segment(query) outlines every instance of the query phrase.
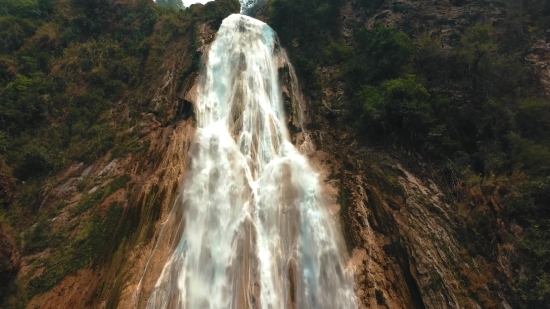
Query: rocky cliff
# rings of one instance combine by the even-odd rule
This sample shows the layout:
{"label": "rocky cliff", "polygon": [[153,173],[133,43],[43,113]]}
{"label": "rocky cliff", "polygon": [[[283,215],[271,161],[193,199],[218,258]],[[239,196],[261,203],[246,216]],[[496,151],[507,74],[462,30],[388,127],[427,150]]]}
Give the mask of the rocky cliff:
{"label": "rocky cliff", "polygon": [[[274,9],[279,1],[272,1],[258,10],[258,17],[274,25],[298,73],[299,85],[291,83],[292,68],[286,63],[280,63],[291,136],[298,149],[307,155],[322,180],[327,202],[344,235],[350,267],[355,275],[357,296],[362,308],[524,308],[527,301],[517,277],[534,271],[522,263],[522,252],[512,244],[524,234],[521,224],[504,216],[504,199],[525,176],[514,174],[499,178],[491,173],[475,179],[459,176],[451,182],[441,164],[394,136],[382,143],[365,140],[363,132],[349,126],[349,103],[356,100],[344,75],[347,71],[335,50],[348,56],[346,46],[358,48],[356,38],[361,29],[371,29],[380,23],[400,30],[411,38],[421,38],[427,34],[445,51],[461,48],[463,34],[477,24],[491,24],[498,31],[509,29],[510,5],[501,1],[366,1],[328,1],[337,9],[333,17],[336,28],[329,33],[338,43],[323,51],[331,60],[317,62],[312,70],[306,69],[311,63],[297,56],[306,43],[300,33],[278,27]],[[126,93],[103,116],[109,114],[109,121],[128,123],[115,139],[125,147],[115,147],[85,163],[75,160],[66,163],[43,182],[38,193],[40,217],[34,212],[24,228],[15,230],[0,221],[0,279],[7,283],[3,294],[6,308],[144,308],[149,294],[156,282],[155,274],[159,274],[171,248],[170,238],[164,243],[156,242],[160,234],[174,229],[173,221],[167,220],[188,164],[187,154],[195,129],[193,109],[200,58],[214,37],[221,16],[210,16],[195,5],[181,20],[167,17],[154,26],[156,35],[146,43],[157,47],[146,51],[162,58],[153,62],[135,63],[151,69],[139,71],[147,75],[147,84],[139,89],[140,99]],[[461,73],[445,68],[449,73],[442,77],[436,74],[427,77],[426,88],[435,94],[446,95],[458,103],[476,102],[476,97],[470,94],[471,76],[458,82],[452,76]],[[533,64],[536,69],[530,76],[544,86],[548,83],[546,65],[547,51],[545,38],[533,30],[533,35],[518,42],[535,42],[523,64]],[[11,170],[0,159],[0,207],[11,205],[26,185],[13,179]],[[66,64],[77,65],[74,59],[55,63],[51,71],[64,72]],[[45,24],[30,41],[38,42],[53,24]],[[489,255],[472,244],[475,238],[491,246]],[[223,17],[236,9],[232,3],[223,13]],[[20,218],[31,212],[23,211],[9,216]],[[543,292],[539,304],[549,304]],[[296,17],[289,15],[287,23],[292,24]],[[129,4],[117,3],[113,10]]]}

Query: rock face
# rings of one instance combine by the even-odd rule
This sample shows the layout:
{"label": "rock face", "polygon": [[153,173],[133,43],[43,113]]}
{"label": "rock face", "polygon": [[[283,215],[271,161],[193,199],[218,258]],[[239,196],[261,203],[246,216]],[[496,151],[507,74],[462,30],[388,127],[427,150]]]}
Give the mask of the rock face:
{"label": "rock face", "polygon": [[[487,274],[485,264],[466,254],[455,233],[455,224],[453,219],[457,214],[457,209],[421,166],[403,167],[400,162],[407,161],[361,147],[347,139],[346,135],[333,129],[331,125],[325,123],[320,129],[307,132],[314,142],[309,148],[309,158],[323,180],[326,194],[336,219],[340,222],[350,258],[349,267],[355,270],[356,292],[361,308],[497,308],[508,305],[503,289],[495,292],[493,277]],[[301,146],[301,139],[297,138],[297,147]]]}
{"label": "rock face", "polygon": [[[348,267],[355,271],[356,292],[361,308],[510,308],[503,291],[489,286],[499,285],[484,275],[484,264],[464,254],[454,232],[456,208],[422,165],[406,166],[404,162],[416,161],[397,155],[392,156],[367,149],[357,144],[340,129],[336,120],[342,111],[344,83],[331,80],[337,72],[337,67],[321,67],[322,100],[315,102],[302,98],[290,63],[281,58],[280,64],[287,121],[292,140],[300,151],[306,155],[320,176],[329,208],[342,229],[349,259]],[[65,171],[45,207],[60,199],[67,203],[51,226],[54,230],[71,223],[70,210],[81,201],[83,195],[75,188],[86,180],[98,183],[88,191],[92,193],[122,173],[130,174],[134,186],[115,192],[95,209],[101,214],[107,212],[111,203],[122,202],[126,211],[136,212],[140,229],[125,256],[117,256],[105,267],[80,270],[66,278],[47,293],[34,297],[29,308],[143,308],[148,295],[156,283],[156,276],[161,270],[172,248],[170,243],[155,244],[158,234],[170,229],[171,222],[165,221],[177,196],[176,192],[187,167],[187,151],[194,135],[195,125],[192,113],[196,100],[198,72],[192,73],[182,81],[177,80],[188,65],[187,49],[189,42],[182,42],[183,47],[175,46],[166,53],[178,56],[168,58],[165,64],[166,74],[151,82],[151,95],[154,108],[183,116],[168,124],[162,123],[152,114],[142,114],[138,124],[129,130],[139,130],[142,141],[149,143],[144,155],[138,158],[131,156],[114,160],[101,159],[89,166],[75,165]],[[423,32],[434,24],[443,25],[441,36],[446,45],[456,44],[457,35],[467,24],[477,21],[489,21],[501,15],[501,9],[490,1],[471,1],[400,0],[385,2],[378,10],[370,12],[356,9],[355,1],[345,1],[341,11],[342,37],[347,40],[353,35],[352,29],[361,24],[371,25],[375,20],[399,26],[412,35]],[[17,271],[20,265],[27,271],[35,256],[23,258],[22,264],[15,242],[0,225],[0,279]],[[215,35],[208,23],[198,26],[199,51],[205,52]],[[546,43],[542,43],[531,58],[541,67],[541,76],[547,77]],[[31,274],[21,271],[20,276],[40,276],[40,269]],[[8,186],[10,182],[0,182],[0,190]],[[11,198],[0,191],[0,199]]]}
{"label": "rock face", "polygon": [[[358,264],[358,285],[362,292],[361,298],[366,307],[411,308],[455,308],[467,306],[470,302],[461,303],[461,292],[452,271],[452,264],[457,263],[458,246],[449,227],[449,218],[446,210],[450,207],[437,198],[441,194],[433,182],[428,187],[398,164],[385,166],[395,174],[395,179],[382,179],[388,177],[376,166],[371,166],[357,172],[347,172],[349,179],[346,184],[349,191],[347,213],[341,215],[349,218],[349,228],[353,231],[351,244],[354,254],[353,262]],[[364,166],[366,162],[359,159],[357,164]],[[383,189],[387,186],[392,189],[388,192]],[[396,304],[396,298],[402,302]]]}

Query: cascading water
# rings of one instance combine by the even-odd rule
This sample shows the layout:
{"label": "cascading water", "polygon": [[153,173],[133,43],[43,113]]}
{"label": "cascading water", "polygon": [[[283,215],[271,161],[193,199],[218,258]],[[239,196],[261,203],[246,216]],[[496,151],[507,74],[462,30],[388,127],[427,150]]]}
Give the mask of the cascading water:
{"label": "cascading water", "polygon": [[278,71],[278,58],[284,54],[278,45],[275,32],[266,24],[247,16],[234,14],[224,20],[209,53],[205,71],[200,83],[197,111],[198,128],[194,145],[190,151],[191,165],[176,207],[181,207],[183,217],[180,232],[181,238],[165,267],[148,301],[147,308],[186,308],[191,309],[216,308],[356,308],[352,275],[345,269],[337,244],[338,230],[319,200],[320,190],[316,174],[311,170],[306,159],[290,143],[284,121]]}

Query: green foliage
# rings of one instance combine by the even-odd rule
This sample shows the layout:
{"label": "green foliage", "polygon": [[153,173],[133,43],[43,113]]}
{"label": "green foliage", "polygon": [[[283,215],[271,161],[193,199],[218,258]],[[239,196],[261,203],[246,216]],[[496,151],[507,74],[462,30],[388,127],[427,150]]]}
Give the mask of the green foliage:
{"label": "green foliage", "polygon": [[44,216],[40,216],[37,221],[24,235],[23,254],[31,254],[39,252],[43,250],[48,247],[48,240],[50,233],[49,220]]}
{"label": "green foliage", "polygon": [[[144,67],[137,64],[146,63],[148,54],[143,49],[151,35],[159,14],[153,1],[141,0],[133,4],[114,5],[111,1],[69,1],[59,5],[60,10],[53,11],[53,2],[43,1],[15,1],[5,0],[4,14],[12,14],[0,18],[0,38],[3,42],[0,52],[0,114],[2,118],[0,129],[7,138],[2,147],[1,152],[20,180],[27,180],[31,177],[41,177],[60,168],[71,159],[90,162],[100,157],[113,147],[116,134],[116,125],[111,119],[113,104],[121,99],[128,89],[137,88],[142,83]],[[24,15],[32,8],[51,15]],[[29,44],[23,44],[36,32],[38,37]],[[35,150],[23,150],[30,144],[36,144]],[[52,14],[56,17],[50,23],[43,24]],[[49,72],[54,64],[58,66],[55,73]],[[50,52],[55,49],[56,58]],[[199,10],[194,14],[202,15]]]}
{"label": "green foliage", "polygon": [[193,5],[184,11],[191,20],[193,24],[201,22],[211,22],[215,30],[217,30],[224,18],[233,13],[238,13],[240,10],[240,3],[236,0],[219,0],[215,1],[209,2],[203,5]]}
{"label": "green foliage", "polygon": [[492,58],[497,49],[497,46],[494,40],[494,30],[491,25],[485,24],[487,25],[477,25],[466,30],[462,36],[461,40],[463,47],[460,52],[461,60],[466,63],[472,79],[472,88],[474,92],[478,90],[479,85],[478,84],[492,68]]}
{"label": "green foliage", "polygon": [[351,58],[355,57],[355,51],[352,47],[347,45],[343,39],[339,39],[339,40],[332,42],[327,46],[323,52],[324,53],[323,57],[327,62],[332,63],[341,63]]}
{"label": "green foliage", "polygon": [[[451,191],[468,203],[476,202],[459,233],[473,254],[492,260],[504,236],[521,251],[520,259],[526,270],[518,274],[518,281],[510,284],[521,294],[521,301],[513,304],[519,308],[544,308],[550,299],[550,256],[547,248],[550,241],[549,227],[550,183],[550,107],[532,67],[526,64],[525,57],[534,37],[540,37],[550,23],[550,5],[539,0],[507,1],[505,5],[507,17],[498,22],[498,31],[490,24],[477,24],[466,27],[457,42],[441,41],[439,29],[431,29],[430,34],[419,35],[414,41],[398,29],[375,22],[370,29],[361,26],[354,30],[352,39],[342,39],[337,32],[339,0],[295,1],[274,0],[269,2],[268,16],[289,54],[308,93],[313,100],[321,101],[321,83],[345,82],[346,87],[343,101],[347,101],[345,120],[359,139],[375,145],[394,145],[418,152],[438,170]],[[513,237],[503,232],[502,223],[512,221],[520,225],[525,232],[521,236]],[[340,71],[325,80],[321,80],[319,66],[338,67]],[[364,1],[357,1],[369,15],[384,1]],[[502,179],[497,193],[490,193],[490,184],[482,185],[486,180]],[[477,195],[459,193],[461,184],[474,191],[481,187]],[[465,181],[475,175],[477,185]],[[452,1],[458,6],[464,1]]]}
{"label": "green foliage", "polygon": [[366,10],[371,10],[378,9],[384,2],[384,0],[360,0],[358,1],[361,6],[362,7],[368,9]]}
{"label": "green foliage", "polygon": [[537,142],[543,142],[550,143],[550,101],[540,99],[530,98],[519,101],[519,108],[515,119],[522,136],[533,140]]}
{"label": "green foliage", "polygon": [[357,86],[363,84],[377,84],[386,79],[393,79],[398,77],[403,74],[410,62],[413,52],[413,44],[406,34],[394,28],[388,27],[380,23],[375,23],[371,30],[363,29],[359,29],[355,34],[354,39],[357,45],[357,57],[351,60],[348,65],[346,75],[348,76],[347,80],[351,85],[352,89],[356,89]]}
{"label": "green foliage", "polygon": [[449,58],[447,53],[443,49],[443,42],[439,39],[425,34],[414,40],[414,48],[413,63],[414,71],[421,72],[426,80],[428,85],[432,82],[436,82],[446,77],[443,72],[442,68],[446,68],[448,66]]}
{"label": "green foliage", "polygon": [[50,152],[45,147],[36,145],[29,145],[24,147],[21,156],[21,161],[17,163],[17,167],[14,172],[14,176],[18,179],[23,181],[35,177],[39,176],[43,176],[53,170],[55,163],[51,156]]}
{"label": "green foliage", "polygon": [[0,16],[4,16],[9,15],[15,16],[23,18],[31,18],[35,20],[41,20],[49,16],[53,11],[55,0],[0,0]]}
{"label": "green foliage", "polygon": [[51,84],[43,81],[43,76],[39,73],[35,73],[32,77],[28,77],[21,75],[16,75],[14,80],[5,87],[0,97],[0,110],[3,120],[0,124],[0,129],[12,133],[19,133],[29,127],[34,128],[42,123],[45,103],[48,98],[47,94],[51,89]]}
{"label": "green foliage", "polygon": [[542,144],[538,144],[532,141],[522,138],[515,134],[511,133],[508,137],[512,154],[513,161],[517,164],[519,168],[528,172],[534,176],[550,176],[550,148],[546,145]]}
{"label": "green foliage", "polygon": [[98,265],[110,257],[107,253],[112,250],[111,246],[116,246],[119,244],[113,244],[112,240],[123,212],[123,206],[116,203],[111,204],[104,217],[96,213],[91,216],[87,221],[81,223],[75,235],[68,239],[68,231],[60,230],[57,236],[60,240],[52,254],[44,263],[44,272],[39,276],[31,280],[29,284],[29,297],[49,291],[53,287],[69,274],[74,274],[78,270],[88,266]]}
{"label": "green foliage", "polygon": [[13,52],[19,49],[23,44],[27,38],[34,34],[36,27],[31,21],[27,19],[23,19],[12,16],[7,16],[3,17],[0,17],[0,54],[8,54]]}
{"label": "green foliage", "polygon": [[112,151],[112,157],[116,158],[119,157],[123,157],[130,153],[135,154],[145,151],[150,147],[148,142],[144,143],[140,141],[136,136],[135,138],[129,139],[123,142],[120,142],[116,144]]}
{"label": "green foliage", "polygon": [[[349,48],[343,46],[344,42],[335,42],[333,38],[337,36],[339,8],[342,0],[274,0],[269,2],[268,13],[270,20],[270,25],[275,29],[283,44],[288,50],[302,81],[306,86],[307,91],[316,94],[320,88],[316,68],[322,62],[338,61],[344,54],[349,53]],[[326,50],[322,53],[318,52]]]}
{"label": "green foliage", "polygon": [[340,0],[275,0],[269,2],[269,12],[272,26],[283,40],[287,42],[295,40],[300,47],[299,51],[304,52],[309,55],[314,55],[320,46],[325,46],[330,43],[330,36],[335,33],[337,26],[334,22],[338,15]]}
{"label": "green foliage", "polygon": [[[530,26],[530,29],[534,30],[541,29],[547,29],[550,25],[550,5],[547,1],[541,0],[523,0],[521,1],[511,1],[511,6],[515,12],[516,11],[523,22]],[[527,14],[528,18],[524,18]]]}
{"label": "green foliage", "polygon": [[414,75],[406,75],[405,77],[386,81],[379,86],[365,86],[358,94],[358,100],[363,103],[363,114],[360,122],[370,130],[369,136],[384,138],[387,134],[398,136],[407,136],[412,141],[424,140],[430,130],[431,124],[435,122],[434,117],[433,109],[430,103],[430,95],[426,89],[420,84],[416,80]]}
{"label": "green foliage", "polygon": [[518,280],[519,292],[522,299],[520,308],[532,308],[543,307],[550,299],[548,287],[550,283],[550,249],[548,245],[550,238],[550,206],[550,178],[544,177],[526,182],[504,196],[503,201],[506,218],[511,218],[525,229],[521,236],[514,242],[524,257],[521,262],[527,271],[519,276]]}

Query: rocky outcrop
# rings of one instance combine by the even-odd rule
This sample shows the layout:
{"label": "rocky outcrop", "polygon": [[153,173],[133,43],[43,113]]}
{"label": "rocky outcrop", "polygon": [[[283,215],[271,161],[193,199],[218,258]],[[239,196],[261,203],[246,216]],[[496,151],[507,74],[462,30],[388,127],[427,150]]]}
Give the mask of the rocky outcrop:
{"label": "rocky outcrop", "polygon": [[[342,214],[352,231],[350,245],[354,253],[354,263],[358,263],[358,287],[363,291],[362,299],[366,307],[409,308],[453,308],[466,307],[472,303],[468,300],[464,301],[460,284],[452,272],[454,263],[460,263],[457,258],[459,247],[452,233],[451,223],[447,211],[449,206],[440,200],[441,193],[434,182],[430,182],[426,185],[397,163],[385,166],[386,171],[359,157],[356,162],[359,171],[345,173],[344,189],[349,192],[343,202],[348,203],[347,212]],[[402,303],[395,303],[398,298]]]}
{"label": "rocky outcrop", "polygon": [[[455,232],[456,228],[454,219],[457,215],[457,208],[421,165],[414,167],[414,172],[399,163],[410,161],[377,152],[360,146],[347,137],[346,133],[335,131],[330,125],[308,132],[314,142],[308,154],[310,161],[321,177],[330,210],[341,226],[349,258],[348,266],[355,274],[357,296],[362,308],[508,308],[505,289],[495,291],[494,280],[483,261],[467,255]],[[296,146],[302,146],[298,137]]]}

